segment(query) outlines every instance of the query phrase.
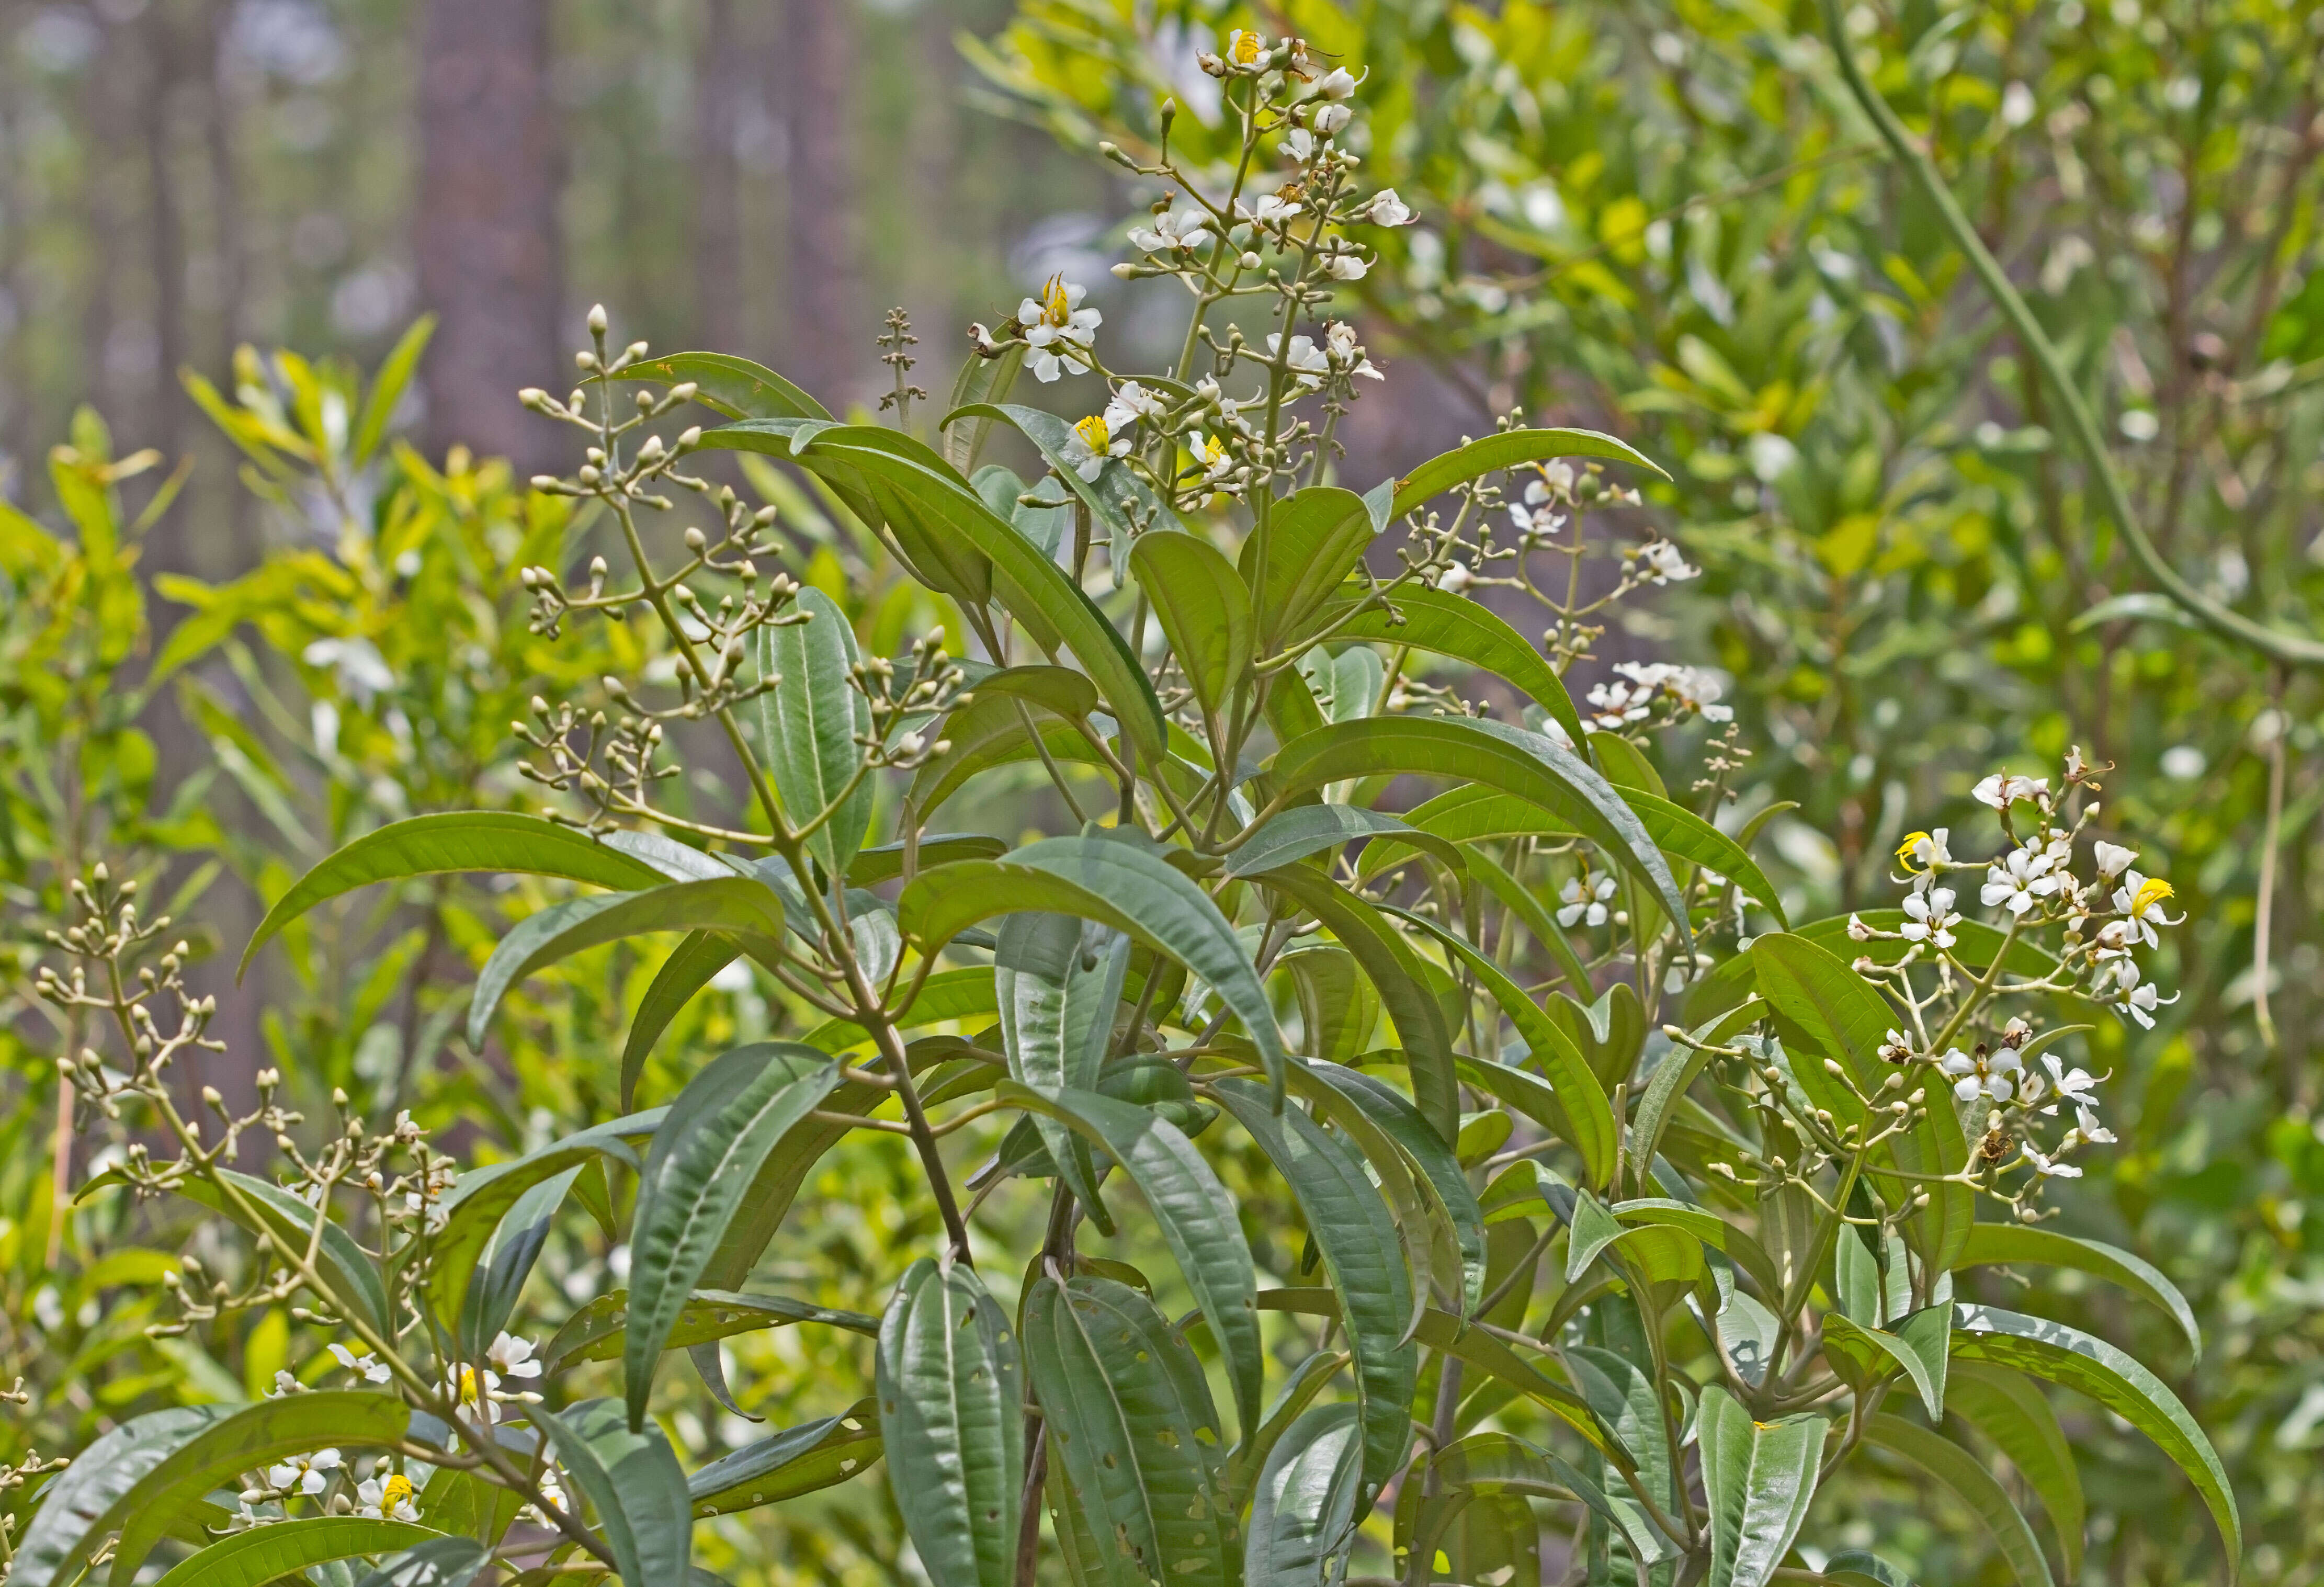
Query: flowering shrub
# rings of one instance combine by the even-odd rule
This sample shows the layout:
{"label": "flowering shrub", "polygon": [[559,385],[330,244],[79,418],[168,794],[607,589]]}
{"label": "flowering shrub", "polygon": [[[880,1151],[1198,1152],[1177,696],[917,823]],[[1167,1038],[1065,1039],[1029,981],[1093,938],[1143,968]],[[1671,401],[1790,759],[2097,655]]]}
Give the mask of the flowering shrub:
{"label": "flowering shrub", "polygon": [[[2081,1546],[2079,1480],[2039,1379],[2088,1394],[2150,1437],[2209,1504],[2232,1563],[2236,1506],[2202,1430],[2150,1369],[2090,1333],[1956,1296],[1957,1274],[1995,1265],[2075,1269],[2187,1320],[2178,1292],[2135,1257],[2043,1227],[2042,1196],[2107,1135],[2064,1007],[2144,1021],[2159,1001],[2137,966],[2170,897],[2100,826],[2089,766],[1988,786],[2006,844],[1966,917],[1947,831],[1914,835],[1897,853],[1904,904],[1794,927],[1750,850],[1761,824],[1717,820],[1748,759],[1709,674],[1628,660],[1577,708],[1561,675],[1596,650],[1610,604],[1694,570],[1641,516],[1650,462],[1609,435],[1504,425],[1358,495],[1337,425],[1379,368],[1328,304],[1410,209],[1357,183],[1353,72],[1298,42],[1240,32],[1203,64],[1241,136],[1230,159],[1174,159],[1167,106],[1147,175],[1171,184],[1118,273],[1184,290],[1193,305],[1176,365],[1118,371],[1078,284],[1054,278],[974,344],[941,422],[916,432],[908,328],[890,319],[893,428],[842,422],[774,372],[725,355],[613,347],[599,309],[573,394],[521,400],[581,433],[582,462],[534,485],[593,517],[606,553],[527,567],[533,632],[647,627],[668,661],[533,699],[514,730],[544,811],[417,815],[360,835],[280,893],[244,960],[320,904],[383,881],[485,870],[592,888],[528,916],[482,955],[466,1024],[481,1052],[518,983],[595,947],[679,933],[633,1012],[619,1068],[622,1107],[519,1158],[465,1170],[406,1114],[374,1124],[340,1092],[313,1118],[263,1069],[254,1108],[180,1090],[188,1060],[219,1045],[169,921],[98,866],[41,988],[91,1039],[62,1068],[123,1140],[105,1186],[189,1198],[242,1232],[234,1270],[191,1249],[166,1276],[169,1338],[281,1310],[312,1360],[253,1404],[166,1409],[124,1420],[64,1465],[26,1463],[11,1581],[65,1587],[100,1567],[118,1587],[170,1555],[172,1582],[243,1581],[376,1560],[381,1582],[690,1579],[697,1527],[885,1469],[918,1566],[939,1583],[1030,1583],[1047,1557],[1075,1582],[1537,1580],[1552,1550],[1587,1580],[1898,1582],[1893,1563],[1803,1530],[1812,1498],[1901,1462],[1960,1499],[2023,1581],[2051,1579],[2040,1540],[1955,1423],[2009,1451],[2074,1575]],[[814,1166],[859,1131],[908,1149],[942,1234],[894,1259],[880,1316],[810,1303],[761,1266]],[[672,1351],[733,1405],[724,1341],[780,1326],[862,1334],[876,1395],[721,1453],[666,1407]],[[728,452],[794,502],[789,468],[945,617],[880,655],[824,586],[786,571],[785,514],[695,471]],[[781,1006],[780,1038],[680,1057],[674,1095],[637,1097],[683,1008],[737,969]],[[620,1287],[529,1284],[546,1244],[595,1232]],[[973,783],[1016,787],[1017,844],[933,824]],[[1007,401],[1022,371],[1077,398],[1078,421]],[[1687,752],[1703,773],[1676,798],[1657,766]],[[1042,474],[982,459],[1008,433]]]}

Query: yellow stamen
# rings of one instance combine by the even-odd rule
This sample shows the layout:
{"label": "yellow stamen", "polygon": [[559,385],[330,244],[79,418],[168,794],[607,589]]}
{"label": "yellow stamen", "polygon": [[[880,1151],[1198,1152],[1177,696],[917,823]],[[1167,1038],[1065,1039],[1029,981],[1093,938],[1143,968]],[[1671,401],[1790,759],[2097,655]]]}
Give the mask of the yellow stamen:
{"label": "yellow stamen", "polygon": [[1044,286],[1041,300],[1043,322],[1059,328],[1069,326],[1071,316],[1071,308],[1061,272],[1052,276]]}
{"label": "yellow stamen", "polygon": [[1106,452],[1110,440],[1109,428],[1102,415],[1093,414],[1078,421],[1074,427],[1074,431],[1094,454]]}
{"label": "yellow stamen", "polygon": [[1196,459],[1205,465],[1216,463],[1224,457],[1224,447],[1221,438],[1214,437],[1200,438],[1194,450]]}
{"label": "yellow stamen", "polygon": [[2150,878],[2144,881],[2133,900],[2129,913],[2135,918],[2141,918],[2151,905],[2155,905],[2173,896],[2174,890],[2168,882],[2159,878]]}
{"label": "yellow stamen", "polygon": [[1259,57],[1261,45],[1260,36],[1255,32],[1246,30],[1236,32],[1231,46],[1231,55],[1237,64],[1247,66],[1256,63]]}
{"label": "yellow stamen", "polygon": [[1923,844],[1933,843],[1931,835],[1924,831],[1917,831],[1906,835],[1895,852],[1896,858],[1907,873],[1916,873],[1930,867],[1917,863],[1917,852]]}
{"label": "yellow stamen", "polygon": [[381,1503],[383,1510],[390,1510],[412,1498],[415,1492],[414,1484],[402,1473],[393,1473],[387,1477],[383,1484]]}

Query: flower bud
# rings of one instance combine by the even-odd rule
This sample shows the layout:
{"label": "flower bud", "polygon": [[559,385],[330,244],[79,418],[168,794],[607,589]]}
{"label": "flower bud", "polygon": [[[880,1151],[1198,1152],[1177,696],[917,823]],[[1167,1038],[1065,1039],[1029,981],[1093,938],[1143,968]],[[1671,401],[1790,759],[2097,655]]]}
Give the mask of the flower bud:
{"label": "flower bud", "polygon": [[608,317],[603,304],[593,305],[587,316],[587,328],[593,336],[604,334],[608,326]]}

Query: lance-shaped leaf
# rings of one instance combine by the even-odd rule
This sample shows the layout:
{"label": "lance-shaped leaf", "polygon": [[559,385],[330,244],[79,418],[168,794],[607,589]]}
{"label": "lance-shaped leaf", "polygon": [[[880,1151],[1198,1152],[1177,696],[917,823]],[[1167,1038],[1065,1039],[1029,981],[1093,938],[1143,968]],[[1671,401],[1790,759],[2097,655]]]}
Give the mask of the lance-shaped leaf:
{"label": "lance-shaped leaf", "polygon": [[1877,1555],[1864,1550],[1844,1550],[1832,1555],[1826,1564],[1822,1573],[1826,1580],[1848,1587],[1914,1587],[1909,1575]]}
{"label": "lance-shaped leaf", "polygon": [[357,1587],[468,1587],[491,1559],[492,1550],[479,1540],[466,1536],[438,1536],[426,1539],[394,1555],[362,1578]]}
{"label": "lance-shaped leaf", "polygon": [[1429,965],[1377,907],[1310,868],[1294,864],[1259,873],[1257,881],[1290,899],[1316,918],[1353,955],[1371,982],[1394,1024],[1411,1076],[1416,1105],[1448,1145],[1456,1139],[1460,1103],[1446,1015],[1429,988]]}
{"label": "lance-shaped leaf", "polygon": [[1791,1546],[1812,1497],[1829,1423],[1820,1415],[1806,1413],[1760,1425],[1724,1389],[1712,1385],[1703,1390],[1697,1417],[1702,1478],[1711,1522],[1712,1545],[1710,1580],[1737,1587],[1763,1587]]}
{"label": "lance-shaped leaf", "polygon": [[1987,1363],[1956,1360],[1951,1365],[1948,1389],[1948,1407],[1997,1446],[2043,1503],[2060,1545],[2067,1581],[2080,1580],[2083,1553],[2086,1501],[2078,1467],[2065,1432],[2043,1389],[2019,1372]]}
{"label": "lance-shaped leaf", "polygon": [[1261,646],[1269,653],[1281,652],[1314,626],[1308,621],[1335,595],[1383,524],[1362,497],[1337,486],[1310,486],[1273,507],[1265,530],[1246,537],[1237,567],[1257,606]]}
{"label": "lance-shaped leaf", "polygon": [[[154,1587],[256,1587],[300,1574],[312,1566],[400,1551],[441,1538],[443,1535],[430,1528],[399,1521],[349,1516],[329,1516],[281,1521],[231,1534],[180,1561],[161,1576]],[[479,1545],[476,1555],[480,1564],[484,1553]]]}
{"label": "lance-shaped leaf", "polygon": [[870,702],[850,681],[858,657],[855,638],[844,611],[825,592],[807,586],[795,597],[795,613],[807,619],[761,630],[757,637],[761,679],[772,676],[780,681],[757,697],[758,737],[787,817],[795,828],[822,819],[807,845],[829,874],[844,874],[860,846],[869,823],[874,789],[871,779],[857,776],[863,752],[857,740],[870,737],[872,727]]}
{"label": "lance-shaped leaf", "polygon": [[1933,1306],[1905,1317],[1891,1331],[1859,1323],[1836,1311],[1823,1318],[1825,1349],[1848,1354],[1859,1378],[1885,1377],[1891,1369],[1901,1370],[1911,1381],[1932,1421],[1941,1420],[1945,1403],[1950,1306]]}
{"label": "lance-shaped leaf", "polygon": [[[1008,916],[999,931],[994,958],[995,988],[1010,1075],[1037,1090],[1096,1090],[1121,994],[1131,945],[1128,935],[1068,915],[1030,913]],[[1061,1176],[1102,1233],[1112,1233],[1111,1220],[1098,1194],[1094,1167],[1087,1142],[1058,1121],[1036,1113],[1031,1120]]]}
{"label": "lance-shaped leaf", "polygon": [[1241,1541],[1224,1483],[1220,1422],[1200,1365],[1190,1347],[1144,1295],[1111,1279],[1080,1275],[1063,1286],[1045,1277],[1029,1290],[1023,1307],[1028,1371],[1047,1426],[1050,1460],[1062,1468],[1068,1519],[1098,1541],[1093,1573],[1101,1581],[1135,1587],[1148,1582],[1187,1582],[1195,1587],[1225,1587],[1233,1580]]}
{"label": "lance-shaped leaf", "polygon": [[1957,1309],[1951,1346],[1955,1358],[2010,1367],[2091,1396],[2145,1434],[2186,1473],[2209,1509],[2225,1545],[2231,1583],[2239,1577],[2242,1555],[2238,1514],[2232,1489],[2209,1441],[2176,1395],[2141,1363],[2106,1342],[2061,1324],[1983,1306],[1961,1305]]}
{"label": "lance-shaped leaf", "polygon": [[1417,1351],[1406,1341],[1414,1304],[1412,1282],[1387,1207],[1353,1150],[1326,1133],[1299,1109],[1272,1112],[1262,1092],[1247,1083],[1228,1081],[1214,1086],[1214,1092],[1265,1152],[1292,1190],[1339,1296],[1355,1368],[1364,1429],[1364,1486],[1361,1500],[1367,1507],[1404,1460],[1411,1436],[1410,1406],[1418,1370]]}
{"label": "lance-shaped leaf", "polygon": [[1314,627],[1336,641],[1369,641],[1402,646],[1462,661],[1506,680],[1541,706],[1577,745],[1584,741],[1584,726],[1562,680],[1535,648],[1499,614],[1471,597],[1422,585],[1406,585],[1385,598],[1387,604],[1357,611],[1360,598],[1336,600],[1318,613]]}
{"label": "lance-shaped leaf", "polygon": [[[2006,971],[2040,980],[2057,968],[2057,961],[2024,935],[2011,939],[2002,930],[1978,920],[1965,919],[1952,928],[1957,940],[1950,955],[1974,973],[1982,974],[1999,955]],[[1894,964],[1916,945],[1894,937],[1858,942],[1849,935],[1850,917],[1840,915],[1794,927],[1791,934],[1850,961],[1863,955],[1880,964]],[[1756,986],[1754,963],[1747,953],[1724,961],[1692,988],[1688,998],[1689,1017],[1700,1022],[1747,998]],[[1863,909],[1854,917],[1877,931],[1895,932],[1910,919],[1901,909]]]}
{"label": "lance-shaped leaf", "polygon": [[1210,541],[1192,533],[1156,532],[1139,536],[1130,554],[1130,564],[1205,715],[1223,719],[1252,660],[1252,622],[1250,591],[1232,564]]}
{"label": "lance-shaped leaf", "polygon": [[[1894,1070],[1877,1056],[1896,1018],[1887,1002],[1837,955],[1793,934],[1771,933],[1755,938],[1750,950],[1759,989],[1792,1052],[1803,1057],[1791,1067],[1809,1099],[1846,1122],[1859,1123],[1866,1112],[1857,1094],[1875,1095]],[[1927,1104],[1919,1121],[1888,1148],[1897,1167],[1910,1173],[1943,1176],[1959,1171],[1967,1161],[1967,1144],[1946,1088],[1931,1077]],[[1929,1204],[1912,1218],[1910,1229],[1925,1259],[1940,1270],[1950,1267],[1969,1238],[1975,1214],[1974,1194],[1966,1185],[1929,1184]],[[1827,1056],[1845,1066],[1855,1091],[1823,1071],[1821,1059]]]}
{"label": "lance-shaped leaf", "polygon": [[493,1339],[504,1328],[544,1245],[555,1218],[582,1168],[577,1164],[528,1187],[492,1232],[470,1275],[466,1299],[458,1311],[458,1342],[464,1361],[483,1361]]}
{"label": "lance-shaped leaf", "polygon": [[817,1419],[752,1444],[696,1471],[687,1482],[695,1517],[705,1518],[777,1502],[850,1480],[882,1458],[883,1445],[878,1426],[877,1399],[865,1399],[839,1416]]}
{"label": "lance-shaped leaf", "polygon": [[1969,1453],[1937,1433],[1881,1412],[1867,1419],[1866,1442],[1900,1456],[1952,1493],[1971,1513],[2014,1572],[2021,1587],[2053,1587],[2053,1578],[2032,1530],[1997,1481]]}
{"label": "lance-shaped leaf", "polygon": [[1602,1187],[1612,1179],[1618,1148],[1618,1135],[1609,1103],[1588,1063],[1572,1040],[1499,965],[1458,935],[1418,915],[1406,914],[1406,918],[1437,937],[1500,1010],[1527,1045],[1529,1061],[1539,1065],[1563,1108],[1568,1141],[1582,1154],[1591,1184]]}
{"label": "lance-shaped leaf", "polygon": [[1398,517],[1453,486],[1489,473],[1550,458],[1566,457],[1606,458],[1628,463],[1667,479],[1664,469],[1616,437],[1587,429],[1543,428],[1502,430],[1433,458],[1397,482],[1391,510]]}
{"label": "lance-shaped leaf", "polygon": [[[969,702],[945,715],[937,740],[949,747],[927,759],[915,773],[909,796],[913,807],[924,814],[938,808],[973,777],[994,768],[1037,758],[1044,752],[1053,761],[1102,766],[1104,762],[1084,720],[1100,703],[1086,678],[1066,668],[1039,666],[1006,669],[979,680]],[[923,868],[944,863],[931,856]]]}
{"label": "lance-shaped leaf", "polygon": [[121,1493],[87,1537],[120,1527],[108,1577],[111,1587],[127,1587],[155,1546],[214,1489],[235,1486],[240,1473],[327,1446],[366,1447],[390,1444],[403,1438],[411,1416],[399,1396],[379,1392],[328,1390],[293,1395],[248,1405],[198,1429]]}
{"label": "lance-shaped leaf", "polygon": [[1351,1544],[1362,1482],[1362,1444],[1356,1406],[1342,1403],[1315,1407],[1302,1413],[1275,1444],[1259,1472],[1242,1562],[1244,1587],[1315,1587],[1344,1574],[1334,1565]]}
{"label": "lance-shaped leaf", "polygon": [[1451,844],[1412,828],[1399,817],[1346,804],[1324,804],[1293,807],[1268,819],[1229,856],[1224,872],[1231,876],[1245,876],[1289,864],[1314,854],[1339,849],[1350,842],[1391,835],[1429,853],[1457,870],[1462,862],[1459,851]]}
{"label": "lance-shaped leaf", "polygon": [[1953,1266],[1956,1270],[1980,1265],[2038,1265],[2063,1268],[2085,1273],[2119,1286],[2166,1312],[2178,1324],[2198,1362],[2201,1354],[2201,1331],[2185,1297],[2163,1273],[2137,1255],[2101,1241],[2069,1235],[2050,1228],[2013,1223],[1979,1223],[1974,1226]]}
{"label": "lance-shaped leaf", "polygon": [[741,950],[733,937],[711,931],[692,931],[661,964],[640,1005],[623,1049],[620,1079],[622,1106],[633,1107],[636,1086],[652,1047],[669,1024],[697,992],[740,955]]}
{"label": "lance-shaped leaf", "polygon": [[1127,562],[1132,540],[1149,531],[1167,531],[1178,527],[1176,515],[1131,468],[1117,460],[1107,460],[1094,479],[1084,479],[1071,455],[1072,424],[1065,419],[1038,408],[993,402],[973,402],[956,407],[944,418],[939,427],[949,432],[958,426],[998,420],[1009,424],[1031,442],[1062,483],[1087,505],[1094,521],[1105,530],[1118,557]]}
{"label": "lance-shaped leaf", "polygon": [[469,811],[420,816],[396,822],[353,840],[306,873],[270,908],[245,949],[236,973],[239,977],[259,949],[288,923],[324,901],[365,885],[423,875],[468,872],[513,872],[555,876],[611,889],[632,890],[658,885],[665,878],[651,866],[580,831],[530,816],[507,812]]}
{"label": "lance-shaped leaf", "polygon": [[[1009,845],[999,838],[979,834],[930,834],[920,836],[914,846],[918,869],[973,858],[995,858],[1006,853]],[[847,881],[850,888],[869,889],[901,874],[907,844],[899,841],[862,848],[847,871]],[[1090,696],[1094,706],[1094,691]]]}
{"label": "lance-shaped leaf", "polygon": [[528,1414],[545,1429],[567,1479],[595,1512],[598,1527],[624,1584],[685,1582],[690,1567],[692,1514],[685,1476],[659,1424],[648,1422],[633,1429],[620,1401],[599,1398],[553,1414],[536,1407]]}
{"label": "lance-shaped leaf", "polygon": [[679,1094],[656,1137],[641,1177],[632,1238],[632,1282],[624,1371],[631,1425],[641,1425],[654,1371],[671,1330],[722,1241],[746,1193],[786,1132],[822,1102],[837,1084],[839,1065],[815,1049],[794,1043],[760,1043],[735,1049],[706,1066]]}
{"label": "lance-shaped leaf", "polygon": [[1271,1005],[1239,937],[1207,894],[1156,852],[1129,839],[1088,835],[1046,839],[1019,849],[1002,862],[970,862],[928,870],[903,891],[898,910],[905,933],[931,953],[972,924],[1002,914],[1043,910],[1073,915],[1115,927],[1183,964],[1209,984],[1245,1027],[1280,1096],[1285,1058]]}
{"label": "lance-shaped leaf", "polygon": [[[947,407],[949,414],[973,404],[996,404],[1005,400],[1020,374],[1027,349],[1022,341],[1010,343],[998,356],[986,356],[981,349],[973,349],[957,375]],[[964,474],[977,474],[976,463],[994,420],[989,417],[977,417],[943,425],[942,452],[946,461]]]}
{"label": "lance-shaped leaf", "polygon": [[1580,757],[1545,736],[1491,721],[1446,717],[1386,716],[1334,724],[1302,736],[1280,750],[1268,768],[1279,800],[1351,778],[1406,774],[1460,779],[1482,783],[1542,806],[1565,819],[1648,888],[1674,920],[1684,923],[1687,910],[1662,853],[1639,818],[1612,785]]}
{"label": "lance-shaped leaf", "polygon": [[1570,1492],[1612,1526],[1638,1562],[1651,1565],[1674,1555],[1676,1547],[1654,1525],[1623,1484],[1615,1494],[1553,1453],[1542,1451],[1507,1433],[1476,1433],[1453,1442],[1428,1462],[1426,1481],[1415,1483],[1398,1493],[1398,1555],[1413,1551],[1431,1559],[1457,1513],[1442,1508],[1431,1513],[1416,1500],[1425,1489],[1456,1494],[1564,1499]]}
{"label": "lance-shaped leaf", "polygon": [[1769,1297],[1781,1294],[1781,1285],[1771,1258],[1750,1233],[1706,1208],[1664,1198],[1641,1198],[1614,1204],[1609,1210],[1624,1227],[1660,1225],[1684,1231],[1702,1244],[1721,1253],[1741,1268]]}
{"label": "lance-shaped leaf", "polygon": [[781,896],[763,881],[733,874],[624,893],[593,896],[551,906],[526,918],[505,936],[480,971],[472,998],[466,1032],[471,1046],[481,1049],[497,1005],[511,985],[534,971],[584,949],[649,932],[715,930],[779,938],[787,926]]}
{"label": "lance-shaped leaf", "polygon": [[1764,1005],[1754,996],[1734,1010],[1690,1033],[1689,1041],[1669,1052],[1652,1075],[1633,1120],[1630,1158],[1642,1172],[1651,1167],[1660,1149],[1662,1139],[1686,1090],[1702,1073],[1712,1055],[1708,1048],[1721,1044],[1748,1027],[1765,1012]]}
{"label": "lance-shaped leaf", "polygon": [[[787,1296],[699,1288],[688,1299],[665,1344],[665,1350],[687,1348],[738,1334],[805,1323],[830,1325],[869,1336],[878,1334],[880,1319],[862,1313],[819,1306]],[[567,1318],[540,1352],[545,1369],[553,1372],[579,1362],[614,1359],[625,1352],[629,1291],[618,1289],[598,1296]]]}
{"label": "lance-shaped leaf", "polygon": [[40,1503],[16,1543],[10,1580],[23,1587],[65,1587],[83,1575],[89,1554],[124,1520],[124,1498],[167,1459],[231,1412],[226,1407],[188,1407],[159,1410],[131,1418],[97,1437],[39,1493]]}
{"label": "lance-shaped leaf", "polygon": [[[1365,1126],[1379,1134],[1416,1167],[1462,1257],[1462,1311],[1470,1312],[1482,1297],[1485,1264],[1484,1219],[1478,1199],[1453,1149],[1407,1098],[1370,1075],[1335,1064],[1319,1063],[1295,1067],[1293,1077],[1325,1113],[1363,1145]],[[1387,1178],[1387,1167],[1375,1162],[1375,1169]],[[1420,1238],[1418,1231],[1407,1231],[1407,1239]]]}
{"label": "lance-shaped leaf", "polygon": [[1023,1410],[1019,1348],[1007,1318],[972,1269],[962,1264],[923,1258],[908,1268],[884,1319],[877,1353],[879,1422],[892,1490],[908,1532],[931,1580],[954,1587],[1011,1587],[1018,1541],[1023,1467]]}
{"label": "lance-shaped leaf", "polygon": [[617,379],[674,384],[691,383],[697,388],[693,400],[729,419],[781,419],[829,420],[832,416],[815,398],[780,374],[751,360],[730,355],[698,351],[679,353],[630,364]]}
{"label": "lance-shaped leaf", "polygon": [[1010,1081],[998,1088],[1001,1101],[1065,1121],[1108,1151],[1143,1196],[1226,1359],[1240,1428],[1247,1434],[1258,1418],[1264,1361],[1258,1325],[1255,1267],[1239,1221],[1238,1203],[1181,1130],[1148,1110],[1089,1091],[1042,1093]]}

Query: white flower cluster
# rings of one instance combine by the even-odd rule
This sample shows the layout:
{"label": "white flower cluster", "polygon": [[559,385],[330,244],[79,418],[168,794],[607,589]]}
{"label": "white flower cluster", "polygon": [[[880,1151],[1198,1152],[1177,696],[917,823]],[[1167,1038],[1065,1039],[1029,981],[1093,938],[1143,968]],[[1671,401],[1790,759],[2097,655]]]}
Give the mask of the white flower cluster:
{"label": "white flower cluster", "polygon": [[1616,679],[1595,684],[1585,696],[1593,726],[1613,732],[1649,721],[1660,710],[1667,721],[1697,714],[1710,722],[1723,723],[1732,720],[1732,707],[1719,703],[1724,688],[1718,676],[1706,670],[1675,664],[1624,662],[1613,664]]}

